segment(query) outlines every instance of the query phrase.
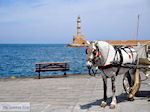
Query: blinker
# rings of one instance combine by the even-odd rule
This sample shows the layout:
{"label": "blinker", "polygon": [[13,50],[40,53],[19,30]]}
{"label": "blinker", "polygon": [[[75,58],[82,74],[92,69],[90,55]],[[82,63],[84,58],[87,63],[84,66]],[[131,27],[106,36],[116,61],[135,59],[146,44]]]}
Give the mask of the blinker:
{"label": "blinker", "polygon": [[86,54],[88,54],[87,50],[88,52],[88,48],[86,48],[86,52],[85,50]]}
{"label": "blinker", "polygon": [[93,48],[87,48],[86,50],[86,54],[91,53],[89,52],[94,52],[96,50]]}
{"label": "blinker", "polygon": [[90,49],[91,48],[86,48],[86,54],[88,54],[88,53]]}

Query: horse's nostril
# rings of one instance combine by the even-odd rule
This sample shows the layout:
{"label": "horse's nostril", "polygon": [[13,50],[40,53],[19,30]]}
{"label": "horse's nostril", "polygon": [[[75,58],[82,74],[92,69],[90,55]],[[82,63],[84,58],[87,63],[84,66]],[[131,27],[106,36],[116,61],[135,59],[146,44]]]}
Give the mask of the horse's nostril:
{"label": "horse's nostril", "polygon": [[88,58],[87,61],[91,62],[92,59],[90,58]]}

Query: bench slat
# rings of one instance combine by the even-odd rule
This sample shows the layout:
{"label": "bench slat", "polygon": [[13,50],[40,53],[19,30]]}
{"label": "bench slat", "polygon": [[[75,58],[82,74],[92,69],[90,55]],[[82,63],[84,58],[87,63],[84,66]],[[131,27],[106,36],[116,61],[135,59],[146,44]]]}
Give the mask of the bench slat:
{"label": "bench slat", "polygon": [[36,63],[37,65],[42,64],[40,65],[45,64],[61,64],[72,63],[70,62],[46,62],[44,63]]}
{"label": "bench slat", "polygon": [[42,71],[65,71],[69,70],[69,68],[67,69],[63,68],[65,69],[61,68],[57,68],[59,69],[38,69],[34,70],[37,72]]}
{"label": "bench slat", "polygon": [[66,75],[66,71],[70,70],[69,69],[69,64],[67,64],[72,62],[49,62],[47,63],[36,63],[35,66],[35,72],[39,72],[39,80],[40,78],[40,72],[51,71],[64,71],[64,75]]}

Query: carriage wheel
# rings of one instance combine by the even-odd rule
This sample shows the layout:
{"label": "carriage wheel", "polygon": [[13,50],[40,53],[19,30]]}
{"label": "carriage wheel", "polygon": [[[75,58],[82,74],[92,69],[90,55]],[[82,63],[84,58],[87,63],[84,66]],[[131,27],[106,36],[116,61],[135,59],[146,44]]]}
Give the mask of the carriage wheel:
{"label": "carriage wheel", "polygon": [[[134,84],[134,81],[129,74],[125,74],[123,78],[123,86],[126,93],[129,94],[131,91]],[[141,80],[141,76],[139,74],[139,82]],[[138,91],[140,87],[140,82],[139,84]]]}

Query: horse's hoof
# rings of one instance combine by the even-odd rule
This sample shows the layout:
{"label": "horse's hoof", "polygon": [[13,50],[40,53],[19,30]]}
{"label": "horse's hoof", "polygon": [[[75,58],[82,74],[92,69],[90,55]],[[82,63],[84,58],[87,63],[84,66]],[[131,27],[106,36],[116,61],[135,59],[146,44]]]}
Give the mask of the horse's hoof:
{"label": "horse's hoof", "polygon": [[128,101],[134,101],[134,100],[133,96],[132,98],[128,98]]}
{"label": "horse's hoof", "polygon": [[116,106],[113,104],[111,104],[110,107],[110,109],[115,109]]}
{"label": "horse's hoof", "polygon": [[102,102],[100,106],[104,108],[105,106],[106,108],[107,104],[106,102]]}

